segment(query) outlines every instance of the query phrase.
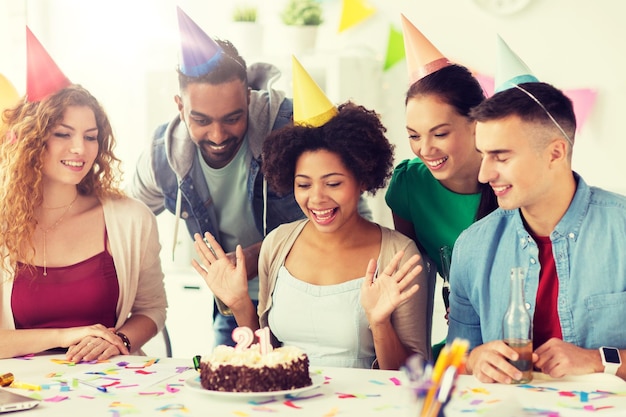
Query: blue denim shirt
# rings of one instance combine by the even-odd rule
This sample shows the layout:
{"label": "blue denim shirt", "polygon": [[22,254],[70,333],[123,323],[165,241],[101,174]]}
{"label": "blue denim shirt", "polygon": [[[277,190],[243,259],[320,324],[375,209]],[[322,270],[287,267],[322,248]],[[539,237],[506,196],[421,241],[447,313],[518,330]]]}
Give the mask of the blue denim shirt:
{"label": "blue denim shirt", "polygon": [[[582,178],[574,174],[577,181],[576,193],[568,209],[550,236],[552,243],[559,285],[557,305],[563,340],[583,348],[593,349],[604,345],[626,349],[626,328],[623,321],[626,317],[626,197],[587,185]],[[510,269],[519,266],[526,268],[525,301],[530,314],[534,315],[540,268],[537,245],[525,228],[519,210],[497,210],[470,227],[459,236],[454,247],[450,281],[451,288],[448,341],[458,337],[468,339],[472,348],[489,341],[502,339],[502,320],[508,305],[510,289]]]}

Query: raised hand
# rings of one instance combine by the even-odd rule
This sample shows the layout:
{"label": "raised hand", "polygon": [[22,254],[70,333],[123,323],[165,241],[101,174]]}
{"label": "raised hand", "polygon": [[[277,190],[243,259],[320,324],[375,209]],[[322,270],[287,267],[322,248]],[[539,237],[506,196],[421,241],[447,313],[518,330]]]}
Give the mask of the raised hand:
{"label": "raised hand", "polygon": [[414,266],[420,261],[420,256],[416,254],[409,259],[398,269],[400,261],[404,255],[404,251],[399,251],[380,274],[375,278],[376,268],[376,261],[371,258],[366,271],[365,278],[361,291],[361,303],[366,313],[370,325],[377,324],[388,320],[391,315],[396,308],[406,301],[418,291],[419,285],[415,284],[411,285],[422,270],[421,265]]}
{"label": "raised hand", "polygon": [[196,233],[194,236],[194,247],[199,258],[200,262],[192,259],[192,265],[196,271],[200,274],[215,296],[222,300],[224,303],[232,309],[236,308],[237,304],[249,298],[248,295],[247,274],[244,254],[242,248],[238,245],[235,252],[236,264],[232,262],[219,244],[211,234],[207,232],[204,240],[201,235]]}

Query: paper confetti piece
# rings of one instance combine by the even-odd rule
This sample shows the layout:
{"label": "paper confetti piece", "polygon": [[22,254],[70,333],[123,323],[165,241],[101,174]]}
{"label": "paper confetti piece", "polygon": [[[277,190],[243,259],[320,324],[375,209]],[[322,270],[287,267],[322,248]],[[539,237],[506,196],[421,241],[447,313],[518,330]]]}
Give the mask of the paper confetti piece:
{"label": "paper confetti piece", "polygon": [[160,396],[164,394],[164,392],[157,391],[155,392],[140,392],[137,394],[142,395],[151,395]]}
{"label": "paper confetti piece", "polygon": [[288,394],[287,393],[286,398],[291,399],[289,400],[296,401],[305,400],[322,396],[324,395],[322,393],[318,393],[316,394],[315,394],[307,396],[295,396]]}
{"label": "paper confetti piece", "polygon": [[250,414],[240,411],[235,411],[232,413],[236,416],[241,417],[248,417],[249,415]]}
{"label": "paper confetti piece", "polygon": [[333,417],[337,415],[338,411],[339,411],[337,407],[334,407],[327,413],[322,416],[325,417]]}
{"label": "paper confetti piece", "polygon": [[68,399],[70,397],[66,396],[56,396],[48,398],[47,398],[43,401],[50,402],[60,402]]}
{"label": "paper confetti piece", "polygon": [[180,388],[177,388],[171,384],[167,384],[166,387],[166,391],[170,392],[171,393],[175,393],[180,391]]}
{"label": "paper confetti piece", "polygon": [[283,404],[289,407],[297,409],[301,409],[302,408],[296,405],[292,403],[294,402],[288,400],[283,403]]}
{"label": "paper confetti piece", "polygon": [[253,411],[270,412],[277,412],[278,410],[265,406],[256,406],[252,408]]}
{"label": "paper confetti piece", "polygon": [[394,377],[390,378],[390,380],[393,384],[397,386],[401,385],[401,381],[397,378]]}
{"label": "paper confetti piece", "polygon": [[134,405],[130,404],[127,404],[116,401],[114,401],[108,406],[111,407],[117,407],[130,408],[134,408]]}
{"label": "paper confetti piece", "polygon": [[369,382],[374,384],[381,385],[385,385],[385,383],[381,381],[377,380],[369,380]]}
{"label": "paper confetti piece", "polygon": [[182,404],[169,404],[164,406],[163,406],[156,409],[156,410],[163,411],[175,410],[188,411],[184,405]]}
{"label": "paper confetti piece", "polygon": [[250,400],[248,403],[252,405],[262,405],[274,402],[276,402],[277,401],[273,398],[263,401],[260,401]]}

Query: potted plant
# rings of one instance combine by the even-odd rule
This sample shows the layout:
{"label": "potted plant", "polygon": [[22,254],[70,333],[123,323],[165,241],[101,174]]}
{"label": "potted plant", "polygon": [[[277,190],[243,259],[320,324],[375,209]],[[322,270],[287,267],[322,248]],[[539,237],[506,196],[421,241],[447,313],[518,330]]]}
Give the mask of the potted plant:
{"label": "potted plant", "polygon": [[322,6],[317,0],[288,0],[280,15],[282,22],[287,26],[290,33],[283,40],[288,43],[287,47],[290,52],[294,54],[310,51],[314,49],[317,37],[317,28],[323,21],[323,11]]}
{"label": "potted plant", "polygon": [[257,16],[257,8],[253,6],[241,5],[235,7],[232,16],[232,20],[235,22],[256,22]]}
{"label": "potted plant", "polygon": [[289,0],[281,14],[281,18],[284,24],[291,26],[318,26],[323,22],[322,15],[322,9],[321,4],[314,0]]}
{"label": "potted plant", "polygon": [[257,7],[248,5],[241,4],[234,8],[232,14],[232,29],[230,33],[229,39],[244,58],[248,59],[259,53],[262,47],[263,31],[262,25],[257,22]]}

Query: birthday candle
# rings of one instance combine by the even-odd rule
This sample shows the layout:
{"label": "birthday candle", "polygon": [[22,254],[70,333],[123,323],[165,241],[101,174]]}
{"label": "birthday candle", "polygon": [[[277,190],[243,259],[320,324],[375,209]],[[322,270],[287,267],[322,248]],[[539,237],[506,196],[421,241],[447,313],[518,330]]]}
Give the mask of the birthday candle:
{"label": "birthday candle", "polygon": [[273,350],[270,340],[270,334],[269,329],[267,326],[263,328],[256,330],[254,335],[258,336],[261,353],[263,355],[265,355]]}
{"label": "birthday candle", "polygon": [[242,326],[243,327],[238,327],[234,329],[231,334],[232,340],[236,342],[235,351],[242,351],[248,348],[252,344],[254,337],[252,330],[250,328]]}

